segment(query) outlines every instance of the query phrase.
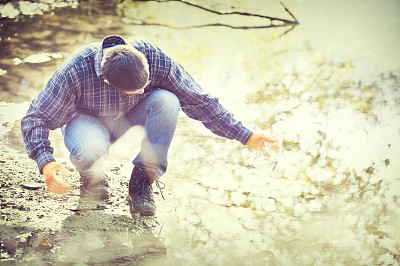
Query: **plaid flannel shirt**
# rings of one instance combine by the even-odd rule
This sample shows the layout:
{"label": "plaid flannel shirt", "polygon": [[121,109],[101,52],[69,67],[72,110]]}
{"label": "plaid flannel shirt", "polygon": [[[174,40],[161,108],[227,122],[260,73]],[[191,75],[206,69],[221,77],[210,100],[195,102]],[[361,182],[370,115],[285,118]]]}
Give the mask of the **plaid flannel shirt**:
{"label": "plaid flannel shirt", "polygon": [[[188,117],[201,121],[207,128],[217,135],[246,144],[252,132],[248,129],[220,104],[218,99],[202,89],[177,61],[170,57],[149,41],[138,39],[125,40],[121,37],[116,35],[106,37],[103,42],[93,43],[82,47],[73,53],[58,69],[48,82],[45,87],[31,103],[28,112],[21,122],[21,127],[28,155],[37,162],[40,172],[46,163],[55,160],[52,155],[53,151],[48,138],[50,131],[61,127],[69,122],[76,111],[83,111],[88,112],[97,117],[107,119],[118,119],[130,111],[136,104],[149,95],[152,91],[160,88],[168,90],[175,94],[178,98],[182,109]],[[106,83],[101,69],[102,49],[103,43],[111,41],[116,41],[123,44],[132,45],[146,56],[149,66],[151,83],[145,88],[144,94],[138,95],[125,95]]]}

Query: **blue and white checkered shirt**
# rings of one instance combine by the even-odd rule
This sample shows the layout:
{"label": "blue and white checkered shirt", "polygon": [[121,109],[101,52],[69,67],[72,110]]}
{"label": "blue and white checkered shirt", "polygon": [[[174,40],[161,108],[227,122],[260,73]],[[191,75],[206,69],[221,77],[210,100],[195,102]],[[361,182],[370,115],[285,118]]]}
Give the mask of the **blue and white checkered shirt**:
{"label": "blue and white checkered shirt", "polygon": [[[28,155],[37,162],[40,172],[45,164],[55,160],[52,155],[53,151],[48,138],[49,131],[61,127],[69,122],[76,111],[80,110],[89,112],[95,116],[107,119],[118,119],[130,111],[136,104],[149,95],[155,89],[162,88],[170,91],[178,97],[182,109],[188,117],[201,121],[207,128],[217,135],[246,144],[252,132],[248,129],[220,104],[217,98],[204,91],[177,61],[167,55],[149,41],[138,39],[125,40],[119,36],[108,36],[102,42],[94,43],[84,46],[73,53],[58,69],[38,96],[32,101],[26,116],[22,119],[21,127]],[[144,94],[134,95],[123,94],[105,82],[101,67],[101,60],[103,55],[102,46],[106,41],[114,40],[123,44],[132,45],[146,56],[149,66],[151,83],[145,88]]]}

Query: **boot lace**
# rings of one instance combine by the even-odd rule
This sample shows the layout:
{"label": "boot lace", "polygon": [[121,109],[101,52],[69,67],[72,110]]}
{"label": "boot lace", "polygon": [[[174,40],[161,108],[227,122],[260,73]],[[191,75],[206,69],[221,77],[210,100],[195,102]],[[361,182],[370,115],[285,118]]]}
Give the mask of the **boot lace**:
{"label": "boot lace", "polygon": [[165,199],[163,195],[162,189],[166,188],[165,187],[165,184],[162,182],[156,179],[154,179],[155,182],[157,187],[159,188],[160,192],[161,195],[164,201],[165,201]]}
{"label": "boot lace", "polygon": [[153,193],[152,184],[154,182],[159,190],[162,197],[165,201],[162,190],[165,188],[165,184],[157,179],[149,177],[148,176],[144,171],[140,169],[140,170],[136,172],[136,176],[132,179],[133,181],[133,191],[134,193],[142,196],[142,198],[148,200],[146,201],[154,202],[154,200],[152,194]]}

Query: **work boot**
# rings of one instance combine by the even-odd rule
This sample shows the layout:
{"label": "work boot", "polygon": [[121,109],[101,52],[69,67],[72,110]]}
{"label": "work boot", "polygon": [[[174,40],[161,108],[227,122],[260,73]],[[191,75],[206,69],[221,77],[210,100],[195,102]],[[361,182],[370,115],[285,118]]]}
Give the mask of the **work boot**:
{"label": "work boot", "polygon": [[[154,216],[156,208],[153,196],[153,190],[152,185],[155,180],[147,174],[145,170],[134,166],[129,184],[129,193],[127,198],[131,213],[139,213],[144,216]],[[159,181],[156,180],[158,185]]]}
{"label": "work boot", "polygon": [[106,178],[100,178],[94,179],[96,178],[90,178],[85,176],[81,176],[80,180],[81,182],[81,186],[80,188],[82,197],[83,196],[88,196],[93,198],[102,199],[108,199],[108,186],[109,188],[108,182],[104,179]]}

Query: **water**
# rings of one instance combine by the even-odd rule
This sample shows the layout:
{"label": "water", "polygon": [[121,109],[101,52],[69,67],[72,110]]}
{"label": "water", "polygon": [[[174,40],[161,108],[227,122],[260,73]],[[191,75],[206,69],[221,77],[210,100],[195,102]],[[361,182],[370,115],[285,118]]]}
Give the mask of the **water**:
{"label": "water", "polygon": [[375,1],[340,1],[319,2],[321,1],[302,1],[299,5],[299,11],[301,15],[301,22],[302,26],[293,34],[308,39],[314,49],[324,54],[329,54],[329,59],[340,62],[352,60],[357,67],[363,79],[367,78],[372,74],[383,73],[392,71],[398,73],[400,69],[399,63],[400,57],[397,51],[400,46],[400,32],[398,29],[400,19],[397,15],[400,11],[400,6],[398,1],[386,1],[382,4]]}
{"label": "water", "polygon": [[274,140],[271,142],[265,142],[256,150],[252,151],[253,155],[252,154],[251,164],[255,167],[260,170],[260,174],[268,175],[270,176],[274,175],[278,162],[283,150],[282,143],[282,138],[278,136],[272,136],[267,133],[263,133],[269,136],[269,140]]}
{"label": "water", "polygon": [[[4,187],[17,186],[19,179],[41,181],[34,163],[25,159],[18,123],[30,99],[38,93],[59,64],[75,49],[84,44],[114,33],[128,37],[138,35],[154,41],[179,60],[206,89],[219,96],[226,107],[251,128],[270,131],[283,137],[284,151],[273,176],[265,176],[251,164],[251,150],[238,144],[214,136],[200,124],[182,115],[171,147],[169,168],[162,181],[166,184],[166,203],[156,194],[158,210],[156,219],[144,220],[131,218],[124,199],[131,168],[131,155],[122,149],[106,165],[115,197],[104,205],[83,205],[75,194],[79,188],[77,176],[70,164],[59,132],[52,132],[51,138],[56,157],[72,169],[71,194],[60,199],[41,190],[28,204],[24,201],[32,192],[16,188],[14,197],[11,190],[2,190],[2,226],[20,238],[19,243],[28,243],[27,236],[32,230],[37,237],[24,257],[21,247],[16,250],[16,255],[2,253],[2,258],[18,259],[30,262],[108,263],[113,262],[122,264],[134,261],[145,265],[167,260],[172,264],[216,265],[227,264],[252,265],[398,265],[400,253],[399,171],[400,142],[399,83],[399,1],[333,1],[325,2],[310,0],[284,2],[301,23],[287,34],[278,38],[287,28],[242,31],[225,28],[209,28],[178,30],[163,27],[134,25],[133,18],[177,26],[197,25],[215,21],[239,24],[264,23],[257,19],[219,18],[176,3],[131,3],[123,0],[116,8],[111,2],[93,1],[80,3],[74,8],[60,8],[18,21],[2,20],[0,49],[0,87],[0,117],[3,125],[0,134],[2,182],[9,182]],[[277,1],[231,1],[232,5],[241,6],[243,10],[289,18]],[[25,59],[33,55],[38,59],[51,59],[41,63],[30,63]],[[210,7],[226,8],[224,1],[213,1]],[[43,240],[51,246],[50,254],[43,251],[46,245],[38,240]],[[48,215],[56,209],[58,216]],[[121,18],[121,9],[127,17]],[[17,151],[8,151],[10,146]]]}

